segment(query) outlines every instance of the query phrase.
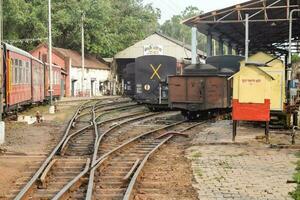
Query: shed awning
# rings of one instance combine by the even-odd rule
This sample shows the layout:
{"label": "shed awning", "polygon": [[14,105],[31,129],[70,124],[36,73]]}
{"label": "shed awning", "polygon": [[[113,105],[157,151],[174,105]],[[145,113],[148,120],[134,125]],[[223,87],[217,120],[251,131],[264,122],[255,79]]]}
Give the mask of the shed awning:
{"label": "shed awning", "polygon": [[[243,51],[245,42],[245,15],[249,13],[249,35],[250,42],[249,47],[250,51],[262,51],[285,53],[288,46],[289,24],[289,14],[291,10],[300,8],[300,0],[253,0],[222,9],[202,14],[183,21],[183,23],[189,26],[196,26],[201,33],[208,34],[212,34],[215,39],[221,39],[232,45],[237,49]],[[300,52],[300,12],[293,14],[293,40],[294,42],[292,48],[294,52],[296,51]]]}

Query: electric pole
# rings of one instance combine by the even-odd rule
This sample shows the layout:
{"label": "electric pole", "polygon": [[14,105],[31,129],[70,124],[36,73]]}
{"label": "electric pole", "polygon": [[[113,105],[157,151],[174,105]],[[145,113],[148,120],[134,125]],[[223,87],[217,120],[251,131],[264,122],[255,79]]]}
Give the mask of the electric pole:
{"label": "electric pole", "polygon": [[49,80],[50,88],[49,86],[50,98],[50,104],[49,113],[53,114],[55,112],[53,104],[53,85],[53,80],[52,63],[52,31],[51,14],[51,0],[48,0],[48,55],[49,73]]}
{"label": "electric pole", "polygon": [[5,124],[3,120],[2,122],[3,106],[3,91],[4,71],[3,73],[4,65],[3,59],[4,49],[2,45],[3,37],[3,0],[0,0],[0,46],[2,47],[2,51],[0,47],[0,54],[1,58],[0,65],[1,63],[0,71],[1,69],[0,76],[1,76],[0,79],[1,86],[0,91],[0,144],[3,144],[5,141]]}
{"label": "electric pole", "polygon": [[84,68],[85,64],[85,59],[84,55],[85,57],[84,46],[84,25],[85,13],[83,12],[82,11],[81,27],[81,33],[82,43],[81,41],[82,48],[81,46],[82,54],[81,62],[82,68],[82,79],[81,83],[82,82],[81,86],[82,96],[84,96],[84,81],[85,71],[84,73],[85,67]]}

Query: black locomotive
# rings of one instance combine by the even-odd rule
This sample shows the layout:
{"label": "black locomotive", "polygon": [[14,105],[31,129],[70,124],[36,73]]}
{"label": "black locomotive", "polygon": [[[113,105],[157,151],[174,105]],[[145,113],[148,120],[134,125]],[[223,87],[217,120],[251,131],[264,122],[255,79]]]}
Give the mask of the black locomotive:
{"label": "black locomotive", "polygon": [[134,99],[135,91],[135,64],[134,62],[126,65],[126,67],[123,71],[124,77],[124,95],[132,99]]}
{"label": "black locomotive", "polygon": [[176,58],[168,56],[158,55],[149,55],[136,58],[135,65],[135,86],[136,88],[135,99],[138,103],[142,103],[147,105],[150,110],[155,110],[168,107],[168,75],[176,75],[176,69],[177,63]]}

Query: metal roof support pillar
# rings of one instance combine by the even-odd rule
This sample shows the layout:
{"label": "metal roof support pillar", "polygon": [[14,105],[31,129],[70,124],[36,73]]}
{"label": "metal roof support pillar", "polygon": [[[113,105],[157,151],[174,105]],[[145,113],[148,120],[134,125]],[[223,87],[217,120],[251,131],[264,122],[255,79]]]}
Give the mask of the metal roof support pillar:
{"label": "metal roof support pillar", "polygon": [[230,42],[228,45],[228,53],[226,54],[231,55],[232,55],[232,46]]}
{"label": "metal roof support pillar", "polygon": [[244,15],[246,16],[245,23],[245,61],[248,62],[249,52],[249,14]]}
{"label": "metal roof support pillar", "polygon": [[213,34],[209,33],[207,35],[207,57],[213,56],[212,55],[212,35]]}
{"label": "metal roof support pillar", "polygon": [[218,54],[222,56],[223,54],[224,56],[224,42],[220,36],[218,43],[218,46],[219,50]]}
{"label": "metal roof support pillar", "polygon": [[192,40],[191,42],[192,46],[192,64],[197,64],[197,29],[196,27],[192,27],[192,38],[191,36]]}
{"label": "metal roof support pillar", "polygon": [[293,24],[292,21],[293,23],[292,17],[293,19],[293,14],[296,12],[300,12],[300,9],[295,9],[290,12],[289,21],[289,50],[288,63],[289,67],[291,67],[292,61],[292,52],[291,47],[292,49],[291,45],[292,47],[292,28]]}
{"label": "metal roof support pillar", "polygon": [[289,106],[291,103],[290,85],[290,83],[292,76],[292,44],[292,35],[293,15],[296,12],[300,12],[300,9],[295,9],[291,11],[289,17],[289,48],[288,61],[287,76],[287,80],[288,84],[287,89],[287,102]]}

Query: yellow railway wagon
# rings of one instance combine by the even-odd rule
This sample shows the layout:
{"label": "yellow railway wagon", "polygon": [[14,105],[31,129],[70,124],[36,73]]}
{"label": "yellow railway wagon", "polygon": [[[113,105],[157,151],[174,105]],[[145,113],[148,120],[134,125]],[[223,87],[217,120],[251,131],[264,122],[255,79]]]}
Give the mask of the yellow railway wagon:
{"label": "yellow railway wagon", "polygon": [[268,54],[260,52],[249,57],[247,64],[243,60],[241,63],[240,71],[233,76],[233,101],[238,100],[242,103],[264,103],[265,98],[270,100],[270,111],[275,113],[284,111],[284,105],[286,100],[285,87],[285,66],[281,60],[275,58]]}

